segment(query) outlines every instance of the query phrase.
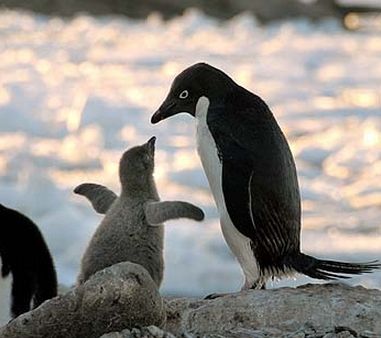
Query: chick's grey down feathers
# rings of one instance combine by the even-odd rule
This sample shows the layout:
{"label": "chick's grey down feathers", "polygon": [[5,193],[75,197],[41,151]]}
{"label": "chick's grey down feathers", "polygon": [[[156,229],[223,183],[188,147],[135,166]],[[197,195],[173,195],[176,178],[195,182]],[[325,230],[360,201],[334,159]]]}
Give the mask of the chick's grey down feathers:
{"label": "chick's grey down feathers", "polygon": [[196,221],[201,221],[204,219],[204,215],[203,211],[199,208],[190,203],[181,201],[164,201],[162,202],[148,202],[145,206],[145,215],[147,220],[151,225],[155,225],[171,220],[181,218],[187,218],[192,219]]}
{"label": "chick's grey down feathers", "polygon": [[118,197],[116,194],[106,187],[98,184],[90,183],[83,183],[75,188],[74,191],[77,194],[85,196],[89,200],[93,207],[96,212],[100,214],[105,214],[111,205]]}
{"label": "chick's grey down feathers", "polygon": [[[161,202],[151,201],[147,201],[144,207],[144,211],[147,222],[152,226],[171,220],[182,218],[188,218],[197,221],[202,221],[204,218],[204,214],[202,210],[190,203],[181,201],[165,201]],[[92,205],[95,211],[101,214],[105,214],[113,203],[118,197],[116,194],[106,187],[95,183],[83,183],[75,188],[74,192],[87,198]]]}
{"label": "chick's grey down feathers", "polygon": [[120,262],[127,261],[142,265],[150,274],[155,283],[160,286],[163,276],[164,263],[163,258],[163,245],[164,231],[162,223],[167,220],[182,217],[192,218],[199,221],[205,218],[202,210],[187,202],[160,202],[153,177],[154,165],[154,137],[146,143],[130,149],[125,152],[120,160],[119,173],[121,184],[121,193],[119,197],[107,188],[97,184],[87,183],[82,184],[76,188],[75,192],[88,198],[97,212],[106,214],[104,218],[94,234],[82,259],[81,270],[78,279],[79,284],[83,283],[94,273],[107,267]]}

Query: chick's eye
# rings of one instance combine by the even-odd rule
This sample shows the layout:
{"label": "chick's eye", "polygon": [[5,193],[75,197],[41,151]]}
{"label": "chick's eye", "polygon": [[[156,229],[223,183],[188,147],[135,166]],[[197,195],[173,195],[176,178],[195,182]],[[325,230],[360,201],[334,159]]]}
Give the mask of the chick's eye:
{"label": "chick's eye", "polygon": [[189,94],[187,90],[184,90],[180,93],[179,98],[183,99],[187,98]]}
{"label": "chick's eye", "polygon": [[143,158],[143,165],[146,167],[148,167],[151,161],[152,161],[150,155],[146,154]]}

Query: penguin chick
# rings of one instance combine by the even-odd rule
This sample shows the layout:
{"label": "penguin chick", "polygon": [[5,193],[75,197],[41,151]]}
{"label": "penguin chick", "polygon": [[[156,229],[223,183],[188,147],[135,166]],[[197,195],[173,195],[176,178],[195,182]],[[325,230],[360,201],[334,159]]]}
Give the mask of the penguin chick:
{"label": "penguin chick", "polygon": [[11,315],[14,318],[31,309],[32,298],[33,300],[33,309],[46,300],[57,296],[57,280],[56,273],[51,255],[44,239],[36,224],[18,211],[8,208],[0,204],[0,217],[2,221],[0,228],[0,254],[2,262],[1,275],[4,278],[12,273],[11,302]]}
{"label": "penguin chick", "polygon": [[153,176],[154,164],[155,137],[152,137],[147,143],[131,148],[124,153],[119,163],[119,175],[121,186],[121,193],[119,197],[106,187],[91,183],[84,183],[75,188],[74,192],[87,198],[98,213],[105,214],[104,218],[93,236],[81,262],[81,269],[78,279],[78,284],[85,282],[92,274],[107,267],[120,262],[127,261],[142,265],[149,273],[159,288],[162,281],[164,265],[163,256],[163,247],[164,229],[162,223],[168,220],[184,217],[200,221],[204,219],[203,211],[190,203],[178,201],[170,201],[160,202]]}

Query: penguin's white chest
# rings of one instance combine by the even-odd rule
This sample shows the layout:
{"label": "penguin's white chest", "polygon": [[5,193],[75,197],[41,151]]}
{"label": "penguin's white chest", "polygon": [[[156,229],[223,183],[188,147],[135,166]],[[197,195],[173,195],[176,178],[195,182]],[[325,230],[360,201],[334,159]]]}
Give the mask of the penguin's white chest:
{"label": "penguin's white chest", "polygon": [[[10,312],[11,292],[12,280],[12,276],[11,274],[5,278],[0,277],[0,326],[4,325],[11,319]],[[2,261],[0,256],[0,269],[2,266]]]}
{"label": "penguin's white chest", "polygon": [[200,97],[196,106],[196,122],[197,150],[207,177],[212,193],[218,209],[220,217],[221,227],[225,240],[234,254],[237,258],[242,268],[246,278],[245,286],[250,287],[258,279],[259,274],[255,258],[250,245],[250,239],[240,233],[233,224],[227,211],[222,188],[222,164],[218,156],[216,144],[208,127],[207,122],[207,114],[210,101],[205,97]]}
{"label": "penguin's white chest", "polygon": [[221,215],[226,208],[222,188],[222,164],[218,156],[217,148],[214,140],[207,125],[206,117],[209,105],[209,100],[205,97],[201,97],[196,106],[196,121],[197,127],[196,131],[197,135],[197,150],[203,166],[218,209]]}

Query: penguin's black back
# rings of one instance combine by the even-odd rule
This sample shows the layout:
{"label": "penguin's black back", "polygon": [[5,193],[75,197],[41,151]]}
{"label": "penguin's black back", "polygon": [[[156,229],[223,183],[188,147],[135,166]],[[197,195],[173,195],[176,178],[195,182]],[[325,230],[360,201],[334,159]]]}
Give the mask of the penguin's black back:
{"label": "penguin's black back", "polygon": [[2,277],[5,277],[11,273],[13,278],[12,289],[12,303],[11,308],[12,316],[15,317],[30,310],[31,299],[35,308],[44,301],[57,295],[57,279],[52,257],[41,233],[37,226],[27,217],[15,210],[7,208],[0,203],[0,253],[2,260]]}
{"label": "penguin's black back", "polygon": [[262,274],[274,276],[291,271],[296,271],[317,279],[327,279],[348,278],[345,274],[362,274],[381,268],[381,264],[377,261],[358,263],[342,262],[318,259],[300,252],[301,208],[301,202],[295,163],[287,141],[268,106],[260,97],[235,84],[232,88],[227,91],[222,102],[211,104],[208,110],[207,123],[215,141],[222,166],[222,187],[228,213],[236,229],[250,239],[253,250]]}
{"label": "penguin's black back", "polygon": [[234,224],[240,232],[251,239],[253,248],[262,270],[284,270],[284,257],[298,253],[300,249],[300,238],[301,208],[299,188],[294,160],[286,139],[269,108],[261,98],[237,85],[225,96],[223,104],[209,107],[207,122],[217,146],[223,165],[222,181],[227,209]]}

